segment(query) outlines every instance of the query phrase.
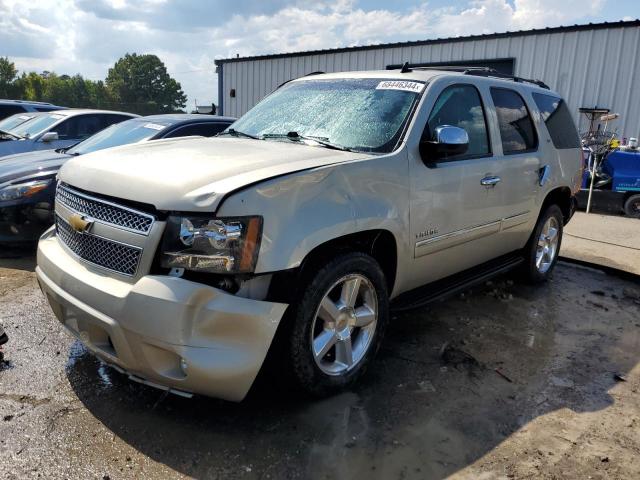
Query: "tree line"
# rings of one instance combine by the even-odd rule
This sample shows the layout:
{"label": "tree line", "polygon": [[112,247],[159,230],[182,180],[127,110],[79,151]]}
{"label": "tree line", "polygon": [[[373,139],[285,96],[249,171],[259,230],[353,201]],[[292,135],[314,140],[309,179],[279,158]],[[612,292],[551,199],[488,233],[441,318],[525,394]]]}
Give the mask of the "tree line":
{"label": "tree line", "polygon": [[0,57],[0,98],[49,102],[61,106],[76,108],[91,108],[126,111],[143,115],[184,111],[187,99],[179,83],[169,75],[163,62],[155,55],[140,55],[133,53],[120,58],[108,72],[106,79],[96,81],[83,78],[79,73],[72,76],[46,71],[40,73],[32,72],[19,74],[15,64],[6,57]]}

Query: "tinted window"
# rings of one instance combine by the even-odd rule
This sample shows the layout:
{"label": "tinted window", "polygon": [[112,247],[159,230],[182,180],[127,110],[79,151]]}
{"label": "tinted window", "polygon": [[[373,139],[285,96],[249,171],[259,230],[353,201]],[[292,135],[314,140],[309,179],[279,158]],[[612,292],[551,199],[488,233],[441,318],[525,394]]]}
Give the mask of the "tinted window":
{"label": "tinted window", "polygon": [[26,110],[20,106],[14,105],[0,105],[0,119],[2,119],[14,114],[18,113],[23,112]]}
{"label": "tinted window", "polygon": [[209,137],[214,135],[222,131],[229,126],[229,124],[213,123],[200,123],[180,127],[166,135],[165,138],[170,138],[188,136],[196,135],[200,136]]}
{"label": "tinted window", "polygon": [[62,140],[79,139],[83,139],[87,138],[100,130],[104,127],[102,116],[98,115],[78,115],[68,119],[57,126],[52,130],[58,133],[58,137]]}
{"label": "tinted window", "polygon": [[460,157],[485,156],[490,153],[489,143],[484,111],[480,96],[476,88],[470,85],[453,85],[445,89],[438,98],[430,115],[423,137],[433,140],[436,127],[446,125],[457,126],[467,131],[469,138],[469,146],[466,153]]}
{"label": "tinted window", "polygon": [[500,88],[492,88],[491,93],[498,119],[503,151],[504,154],[508,154],[531,150],[537,148],[537,139],[532,121],[523,99],[518,93],[512,90]]}
{"label": "tinted window", "polygon": [[118,123],[131,119],[132,117],[128,116],[113,114],[101,114],[102,124],[103,128],[105,128]]}
{"label": "tinted window", "polygon": [[560,149],[579,148],[580,142],[574,122],[567,106],[563,99],[549,95],[533,93],[534,100],[539,109],[548,130],[553,143],[556,148]]}
{"label": "tinted window", "polygon": [[57,110],[59,110],[60,109],[56,106],[49,106],[51,107],[43,106],[38,106],[34,108],[36,109],[35,110],[39,112],[47,112]]}

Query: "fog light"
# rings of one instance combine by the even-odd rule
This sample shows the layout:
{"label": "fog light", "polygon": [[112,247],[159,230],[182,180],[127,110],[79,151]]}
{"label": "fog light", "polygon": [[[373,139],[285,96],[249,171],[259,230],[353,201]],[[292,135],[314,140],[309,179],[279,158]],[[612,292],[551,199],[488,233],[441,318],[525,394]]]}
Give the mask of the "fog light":
{"label": "fog light", "polygon": [[188,366],[184,358],[181,358],[180,361],[180,366],[182,371],[185,375],[187,374]]}

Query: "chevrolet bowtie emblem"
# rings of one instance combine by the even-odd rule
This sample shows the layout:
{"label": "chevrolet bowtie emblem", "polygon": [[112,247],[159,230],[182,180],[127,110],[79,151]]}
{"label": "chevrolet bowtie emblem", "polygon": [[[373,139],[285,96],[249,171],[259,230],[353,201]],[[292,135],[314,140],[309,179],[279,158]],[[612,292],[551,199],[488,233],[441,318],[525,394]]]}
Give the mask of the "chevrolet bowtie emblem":
{"label": "chevrolet bowtie emblem", "polygon": [[69,223],[74,230],[79,233],[83,233],[88,232],[94,222],[94,220],[89,217],[83,216],[77,214],[73,214],[68,219]]}

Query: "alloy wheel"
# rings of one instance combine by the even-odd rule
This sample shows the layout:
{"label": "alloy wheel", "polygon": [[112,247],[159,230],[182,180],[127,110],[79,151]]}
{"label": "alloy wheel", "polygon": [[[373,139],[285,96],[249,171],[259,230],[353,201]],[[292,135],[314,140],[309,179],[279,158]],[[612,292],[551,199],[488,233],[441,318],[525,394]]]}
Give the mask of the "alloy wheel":
{"label": "alloy wheel", "polygon": [[326,374],[335,376],[344,374],[354,368],[362,361],[370,347],[375,334],[378,317],[378,301],[376,291],[372,284],[365,276],[358,274],[349,274],[333,284],[324,295],[315,314],[311,330],[311,346],[314,359],[320,370]]}
{"label": "alloy wheel", "polygon": [[539,272],[544,274],[550,269],[558,253],[559,235],[560,228],[557,219],[553,216],[548,218],[543,227],[538,240],[536,252],[536,267]]}

